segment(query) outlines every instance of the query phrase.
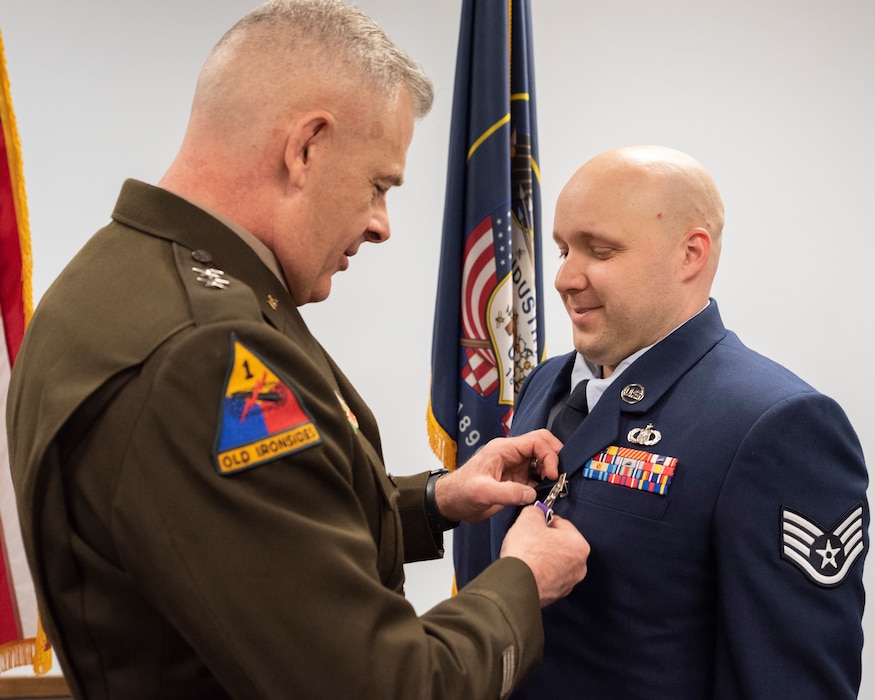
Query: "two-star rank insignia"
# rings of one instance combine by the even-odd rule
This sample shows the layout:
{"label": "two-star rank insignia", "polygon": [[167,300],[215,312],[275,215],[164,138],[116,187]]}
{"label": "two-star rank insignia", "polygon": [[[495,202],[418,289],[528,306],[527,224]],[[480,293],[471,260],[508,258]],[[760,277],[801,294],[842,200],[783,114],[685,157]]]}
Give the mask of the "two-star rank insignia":
{"label": "two-star rank insignia", "polygon": [[295,391],[261,358],[232,335],[231,361],[226,382],[213,455],[219,474],[227,475],[257,466],[321,443],[322,439],[318,429]]}
{"label": "two-star rank insignia", "polygon": [[842,583],[851,567],[864,550],[863,535],[863,506],[859,503],[838,520],[831,529],[826,530],[803,515],[788,508],[782,508],[781,521],[781,536],[782,558],[793,563],[812,581],[823,587],[834,587]]}

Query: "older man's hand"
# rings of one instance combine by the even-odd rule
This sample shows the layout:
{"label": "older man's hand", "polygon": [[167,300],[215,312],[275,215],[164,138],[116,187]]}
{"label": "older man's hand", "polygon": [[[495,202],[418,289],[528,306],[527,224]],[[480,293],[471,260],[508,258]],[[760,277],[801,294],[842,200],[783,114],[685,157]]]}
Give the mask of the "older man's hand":
{"label": "older man's hand", "polygon": [[558,452],[562,446],[562,442],[546,429],[540,429],[517,437],[493,439],[482,448],[462,467],[438,479],[435,485],[435,500],[440,513],[449,520],[475,522],[488,518],[506,505],[520,506],[533,503],[537,497],[534,487],[542,478],[558,479]]}

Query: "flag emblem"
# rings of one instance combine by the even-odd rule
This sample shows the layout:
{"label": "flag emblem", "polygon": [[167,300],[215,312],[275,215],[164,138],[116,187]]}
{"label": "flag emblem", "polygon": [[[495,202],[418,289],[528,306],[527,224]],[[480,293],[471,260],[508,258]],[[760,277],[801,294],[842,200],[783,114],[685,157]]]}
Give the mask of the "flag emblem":
{"label": "flag emblem", "polygon": [[805,516],[789,508],[782,508],[781,523],[781,536],[782,558],[791,562],[816,584],[825,587],[834,587],[842,583],[851,567],[864,550],[863,535],[863,506],[859,503],[838,520],[831,529],[826,530]]}
{"label": "flag emblem", "polygon": [[[483,219],[472,231],[465,243],[462,279],[462,337],[460,343],[464,349],[465,359],[461,372],[463,380],[481,397],[489,397],[498,392],[498,404],[513,405],[516,389],[537,361],[537,321],[532,284],[534,264],[530,230],[511,211],[503,209]],[[522,305],[514,300],[532,300]]]}
{"label": "flag emblem", "polygon": [[293,389],[261,358],[232,335],[231,361],[225,386],[214,453],[215,464],[220,474],[226,475],[251,468],[321,443],[322,438],[312,419]]}

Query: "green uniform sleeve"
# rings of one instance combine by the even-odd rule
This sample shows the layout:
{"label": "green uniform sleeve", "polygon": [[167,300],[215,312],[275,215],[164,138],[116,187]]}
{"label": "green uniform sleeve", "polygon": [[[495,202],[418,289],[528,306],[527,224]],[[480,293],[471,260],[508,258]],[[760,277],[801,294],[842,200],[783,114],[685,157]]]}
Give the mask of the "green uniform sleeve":
{"label": "green uniform sleeve", "polygon": [[[153,611],[175,629],[234,698],[492,698],[501,696],[539,656],[543,645],[537,590],[529,568],[517,559],[501,560],[454,597],[420,617],[402,595],[404,549],[397,491],[386,475],[377,453],[357,425],[358,400],[340,397],[320,362],[262,323],[215,324],[183,334],[157,353],[110,407],[113,417],[97,427],[88,464],[93,501],[78,511],[100,510],[110,481],[112,507],[104,514],[123,576],[142,593]],[[229,425],[223,407],[232,390],[233,338],[291,389],[312,426],[305,444],[289,442],[274,459],[223,472],[216,460]],[[405,507],[412,550],[437,549],[423,537],[424,511],[413,517],[420,506]],[[404,480],[405,499],[416,491],[419,477]],[[99,454],[111,444],[113,454]]]}

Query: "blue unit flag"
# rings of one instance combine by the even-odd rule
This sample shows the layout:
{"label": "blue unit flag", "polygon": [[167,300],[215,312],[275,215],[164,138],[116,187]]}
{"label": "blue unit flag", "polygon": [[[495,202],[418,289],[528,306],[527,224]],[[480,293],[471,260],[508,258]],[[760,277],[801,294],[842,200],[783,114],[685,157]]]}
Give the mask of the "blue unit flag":
{"label": "blue unit flag", "polygon": [[[543,296],[541,273],[540,199],[530,4],[528,0],[464,0],[458,47],[439,276],[433,336],[431,392],[427,418],[431,448],[446,467],[454,470],[491,438],[506,436],[511,427],[516,393],[527,374],[544,355]],[[454,531],[453,546],[457,585],[463,585],[489,561],[488,524],[464,525]]]}

